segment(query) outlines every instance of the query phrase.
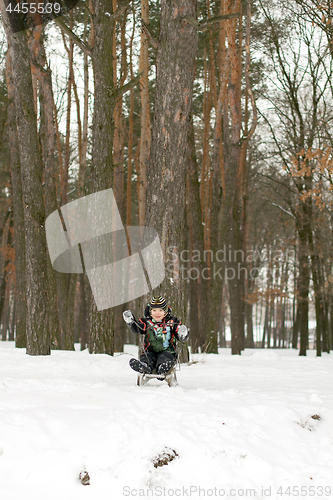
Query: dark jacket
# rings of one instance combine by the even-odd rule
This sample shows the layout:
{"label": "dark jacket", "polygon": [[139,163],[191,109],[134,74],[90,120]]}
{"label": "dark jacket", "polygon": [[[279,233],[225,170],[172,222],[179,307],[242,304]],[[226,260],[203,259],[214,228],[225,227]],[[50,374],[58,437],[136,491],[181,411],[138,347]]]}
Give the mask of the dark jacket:
{"label": "dark jacket", "polygon": [[140,318],[136,323],[136,321],[128,325],[130,329],[133,333],[139,333],[144,335],[144,349],[150,352],[155,352],[159,353],[164,351],[175,352],[176,348],[176,340],[180,340],[177,333],[181,322],[175,317],[171,315],[171,309],[169,308],[168,313],[164,318],[162,322],[157,322],[153,320],[149,312],[149,307],[147,306],[144,312],[144,317]]}

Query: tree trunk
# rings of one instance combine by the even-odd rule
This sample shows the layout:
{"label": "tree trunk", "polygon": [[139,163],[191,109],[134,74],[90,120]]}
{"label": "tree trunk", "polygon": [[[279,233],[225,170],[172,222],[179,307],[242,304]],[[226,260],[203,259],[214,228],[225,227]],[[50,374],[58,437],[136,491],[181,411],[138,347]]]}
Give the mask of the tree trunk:
{"label": "tree trunk", "polygon": [[[71,116],[72,94],[72,88],[74,76],[73,65],[74,42],[69,38],[69,49],[67,47],[64,34],[62,33],[65,48],[68,54],[69,64],[69,72],[67,86],[67,101],[66,124],[65,151],[64,156],[63,170],[61,174],[61,183],[62,201],[62,205],[67,204],[68,180],[70,157],[70,137],[71,131],[70,122]],[[73,29],[73,12],[71,9],[70,14],[70,29]]]}
{"label": "tree trunk", "polygon": [[15,273],[16,277],[15,284],[15,318],[16,340],[16,347],[21,348],[26,348],[26,293],[25,248],[24,220],[23,201],[20,167],[20,162],[16,124],[15,107],[15,93],[10,59],[8,51],[7,56],[6,76],[8,97],[9,102],[7,111],[8,115],[9,139],[10,155],[11,185],[13,201],[15,240]]}
{"label": "tree trunk", "polygon": [[[270,297],[269,292],[266,292],[265,312],[264,324],[262,340],[261,344],[261,348],[264,349],[266,345],[266,337],[268,337],[269,320],[270,316]],[[269,347],[269,338],[268,338],[267,343],[267,347]]]}
{"label": "tree trunk", "polygon": [[[149,70],[148,39],[143,29],[141,32],[140,59],[139,70],[142,74],[140,82],[141,92],[141,123],[140,146],[139,153],[140,155],[138,164],[139,168],[137,172],[138,176],[137,180],[138,196],[138,205],[139,225],[144,226],[145,222],[146,202],[147,174],[149,163],[151,144],[150,102],[149,99],[149,85],[148,74]],[[148,0],[141,0],[141,19],[149,26],[149,7]]]}
{"label": "tree trunk", "polygon": [[[244,298],[243,279],[238,274],[238,264],[241,264],[241,258],[243,247],[242,233],[241,180],[240,163],[241,125],[242,121],[240,96],[241,75],[240,71],[241,45],[241,39],[237,40],[238,25],[243,20],[240,16],[239,20],[227,20],[226,25],[226,37],[228,45],[228,56],[230,67],[230,76],[226,96],[227,100],[224,104],[224,115],[226,119],[224,123],[224,176],[225,190],[223,204],[223,214],[224,224],[223,237],[231,251],[231,261],[227,263],[230,277],[228,284],[230,301],[232,345],[232,354],[241,354],[244,338]],[[232,5],[230,0],[225,0],[225,12],[240,12],[242,2],[238,0]]]}
{"label": "tree trunk", "polygon": [[4,303],[3,309],[1,317],[1,327],[2,341],[7,341],[9,331],[10,315],[10,292],[11,284],[9,280],[8,279],[7,285],[5,290]]}
{"label": "tree trunk", "polygon": [[208,306],[208,276],[205,269],[206,265],[204,259],[204,231],[202,223],[202,215],[200,199],[200,189],[198,179],[198,167],[196,158],[195,147],[193,120],[191,115],[188,148],[188,166],[187,170],[188,182],[188,213],[187,215],[190,233],[189,261],[190,260],[188,273],[189,281],[190,303],[190,316],[191,342],[192,352],[196,352],[199,346],[203,352],[206,347],[207,316]]}
{"label": "tree trunk", "polygon": [[78,324],[78,328],[79,338],[81,346],[81,350],[85,350],[88,344],[87,333],[87,311],[85,287],[85,277],[83,273],[79,275],[79,307]]}
{"label": "tree trunk", "polygon": [[[89,111],[89,75],[88,56],[86,52],[83,54],[84,60],[84,108],[83,117],[82,140],[81,162],[80,163],[78,181],[78,198],[84,196],[85,192],[85,185],[87,162]],[[89,346],[88,335],[89,326],[88,303],[90,307],[91,302],[88,302],[87,295],[90,297],[89,293],[87,294],[86,277],[83,273],[79,275],[78,281],[79,283],[78,289],[79,288],[77,300],[78,302],[78,335],[81,346],[80,345],[81,350],[85,350]],[[90,33],[89,42],[90,47],[93,43],[93,36],[94,30],[92,29]],[[86,32],[89,22],[86,17],[84,40],[86,43]],[[90,1],[89,6],[90,10],[93,10]]]}
{"label": "tree trunk", "polygon": [[13,221],[12,212],[8,211],[6,216],[5,221],[2,238],[2,248],[4,252],[3,268],[3,272],[0,289],[0,319],[2,340],[7,340],[7,327],[6,320],[8,311],[9,301],[9,294],[10,283],[8,273],[8,266],[10,262],[9,257],[9,250],[11,246],[12,240],[12,233]]}
{"label": "tree trunk", "polygon": [[[245,298],[244,294],[247,271],[244,259],[244,215],[243,210],[244,176],[246,165],[246,152],[249,141],[254,132],[256,125],[256,116],[254,100],[252,101],[253,113],[253,121],[251,129],[246,136],[241,136],[242,124],[241,82],[242,78],[242,47],[243,43],[242,34],[242,5],[241,0],[224,0],[221,4],[220,14],[239,13],[239,17],[225,21],[227,46],[221,34],[220,43],[222,43],[221,58],[226,62],[220,64],[220,73],[226,78],[222,68],[229,65],[229,70],[227,74],[228,81],[222,84],[227,85],[227,92],[222,89],[224,94],[222,110],[223,116],[223,162],[221,162],[222,174],[223,204],[223,222],[222,237],[231,251],[231,260],[227,263],[229,274],[228,280],[230,301],[232,342],[232,354],[240,354],[244,347]],[[249,43],[250,9],[251,2],[248,1],[246,51],[249,59],[248,47]],[[245,72],[246,86],[246,92],[251,95],[248,76],[248,64],[246,64]],[[228,58],[224,55],[227,49]]]}
{"label": "tree trunk", "polygon": [[200,194],[204,226],[204,234],[205,248],[208,249],[207,240],[208,218],[208,214],[210,207],[208,201],[208,195],[210,178],[209,174],[210,166],[210,159],[209,152],[210,148],[209,141],[211,127],[210,122],[210,115],[212,107],[211,89],[208,88],[209,74],[207,68],[207,50],[205,46],[204,51],[204,81],[203,104],[203,118],[204,122],[203,127],[204,127],[203,134],[201,175]]}
{"label": "tree trunk", "polygon": [[281,309],[281,326],[280,343],[280,347],[285,348],[285,330],[286,310],[286,301],[285,296],[282,300]]}
{"label": "tree trunk", "polygon": [[[114,192],[117,203],[123,222],[125,222],[126,218],[124,199],[124,129],[123,106],[123,100],[121,96],[115,105],[114,114],[114,139],[113,144],[114,155],[113,159],[114,163],[114,175],[113,184]],[[127,75],[127,57],[125,32],[126,28],[127,12],[125,11],[123,18],[120,23],[121,29],[121,43],[120,80],[117,84],[117,50],[116,25],[114,29],[113,50],[113,75],[115,87],[120,87],[124,85]],[[113,309],[114,317],[114,350],[117,352],[123,352],[124,337],[126,329],[126,325],[122,317],[122,313],[126,305],[121,304]],[[117,6],[117,0],[113,0],[113,9],[116,10]]]}
{"label": "tree trunk", "polygon": [[253,304],[248,302],[247,301],[245,305],[246,309],[246,322],[247,328],[246,343],[246,347],[249,348],[253,348],[254,346],[253,331],[253,317],[252,319],[253,313]]}
{"label": "tree trunk", "polygon": [[[91,190],[92,193],[112,187],[113,177],[113,155],[114,110],[116,95],[114,85],[112,57],[113,59],[113,31],[115,22],[112,16],[112,6],[108,0],[94,0],[93,5],[94,42],[92,51],[94,72],[94,116],[93,120]],[[98,311],[92,299],[90,315],[90,330],[89,349],[90,353],[105,353],[113,355],[114,349],[113,309]],[[106,11],[110,13],[111,17],[105,15]]]}
{"label": "tree trunk", "polygon": [[[133,160],[133,150],[134,128],[134,89],[131,87],[130,94],[129,124],[128,137],[128,158],[127,175],[126,198],[126,225],[129,226],[131,225],[132,217],[132,182]],[[135,32],[135,25],[133,22],[133,26],[132,33],[130,43],[130,59],[129,63],[130,67],[130,73],[131,81],[134,77],[133,70],[133,44]],[[126,331],[129,331],[128,327]]]}
{"label": "tree trunk", "polygon": [[187,157],[188,138],[190,127],[190,113],[192,100],[194,71],[198,39],[197,30],[183,18],[188,15],[196,18],[196,0],[162,0],[161,5],[160,33],[157,60],[156,91],[150,162],[147,187],[146,225],[154,228],[158,231],[164,256],[168,256],[172,247],[177,257],[170,262],[168,268],[170,273],[159,291],[166,296],[168,303],[172,304],[174,313],[182,319],[186,317],[185,285],[181,275],[179,257],[184,247],[184,233]]}
{"label": "tree trunk", "polygon": [[[329,353],[330,351],[329,339],[328,332],[328,304],[324,293],[323,292],[322,297],[322,312],[321,310],[322,318],[322,326],[323,330],[322,331],[323,351]],[[323,277],[324,276],[321,276],[321,280],[322,286],[324,286]]]}
{"label": "tree trunk", "polygon": [[227,271],[223,257],[222,264],[218,258],[218,253],[222,246],[223,236],[223,226],[221,218],[222,210],[224,183],[224,144],[222,143],[223,117],[223,109],[226,104],[227,90],[227,77],[229,66],[227,58],[225,42],[226,28],[225,22],[220,25],[221,34],[220,41],[219,52],[222,58],[225,74],[220,74],[219,89],[219,94],[217,98],[216,93],[216,86],[214,81],[215,73],[215,65],[212,60],[213,56],[210,50],[211,83],[213,102],[214,100],[216,118],[214,131],[213,154],[213,167],[211,172],[209,181],[210,185],[209,194],[206,198],[207,210],[208,217],[205,218],[206,243],[206,249],[210,250],[212,257],[208,264],[210,268],[209,295],[209,310],[208,331],[210,348],[209,351],[217,353],[217,333],[219,325],[221,306],[223,294],[224,276]]}
{"label": "tree trunk", "polygon": [[31,355],[45,355],[50,354],[50,338],[48,329],[47,251],[45,229],[45,213],[43,199],[42,176],[42,167],[37,134],[37,123],[34,105],[31,72],[29,51],[25,31],[13,34],[9,23],[3,0],[1,0],[2,17],[6,31],[9,47],[15,93],[15,103],[18,138],[20,157],[24,213],[26,260],[27,312],[27,353]]}
{"label": "tree trunk", "polygon": [[300,317],[299,320],[300,342],[300,349],[299,356],[306,356],[306,351],[308,347],[308,315],[309,305],[308,301],[310,277],[308,256],[306,250],[306,244],[300,235],[301,244],[300,242],[299,261],[299,297],[299,301],[298,305]]}
{"label": "tree trunk", "polygon": [[15,321],[16,311],[15,313],[16,308],[15,293],[12,299],[12,311],[10,327],[9,336],[9,341],[14,341],[15,339]]}
{"label": "tree trunk", "polygon": [[330,326],[329,335],[331,340],[330,341],[331,349],[333,345],[333,303],[331,303],[330,306]]}
{"label": "tree trunk", "polygon": [[319,256],[314,248],[313,236],[311,231],[309,235],[309,245],[311,253],[311,265],[313,284],[315,299],[316,325],[316,344],[317,356],[320,357],[322,352],[322,347],[323,321],[323,300],[320,279],[320,265]]}
{"label": "tree trunk", "polygon": [[[113,151],[114,172],[113,187],[118,207],[123,221],[125,221],[124,198],[124,131],[123,108],[123,100],[121,96],[115,104],[114,113],[114,128]],[[117,80],[117,51],[116,24],[114,28],[113,51],[113,75],[115,88],[123,86],[127,76],[127,59],[125,38],[126,18],[126,13],[125,11],[124,18],[121,22],[121,63],[119,64],[121,68],[121,73],[119,83]],[[117,6],[117,0],[113,0],[113,9],[116,10]]]}
{"label": "tree trunk", "polygon": [[296,311],[293,320],[292,341],[292,348],[297,349],[298,343],[298,339],[300,327],[300,301],[298,296],[296,303]]}
{"label": "tree trunk", "polygon": [[[42,151],[44,169],[45,215],[47,217],[58,208],[55,181],[57,165],[57,161],[55,155],[55,143],[56,131],[54,119],[54,101],[52,87],[51,70],[47,66],[44,47],[42,37],[43,26],[37,26],[33,31],[29,41],[29,45],[33,70],[36,74],[39,85],[40,115],[40,136]],[[48,277],[49,315],[49,330],[51,341],[51,348],[56,349],[65,349],[66,345],[65,336],[70,334],[66,322],[68,302],[67,276],[54,270],[48,257],[47,264]]]}

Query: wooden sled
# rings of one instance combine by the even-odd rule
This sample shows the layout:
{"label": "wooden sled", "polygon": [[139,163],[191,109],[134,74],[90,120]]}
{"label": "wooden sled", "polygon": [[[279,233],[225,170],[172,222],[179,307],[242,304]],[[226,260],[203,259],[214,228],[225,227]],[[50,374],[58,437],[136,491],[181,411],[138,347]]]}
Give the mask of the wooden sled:
{"label": "wooden sled", "polygon": [[178,361],[178,359],[175,364],[173,366],[167,373],[163,374],[157,374],[154,370],[154,372],[150,374],[144,373],[146,374],[139,374],[137,380],[137,384],[138,386],[142,386],[146,384],[151,379],[155,378],[161,380],[165,380],[168,384],[169,387],[173,387],[178,385],[177,376],[176,377],[176,372]]}
{"label": "wooden sled", "polygon": [[[180,354],[183,342],[178,342],[176,350],[176,357],[175,361],[173,365],[167,373],[163,374],[157,374],[155,369],[151,374],[144,373],[146,374],[139,374],[137,378],[137,385],[142,386],[146,384],[151,379],[155,378],[161,380],[165,380],[168,384],[169,387],[174,387],[178,385],[177,377],[176,375],[176,371],[180,370]],[[140,337],[140,346],[138,350],[138,358],[139,360],[141,355],[144,351],[143,344]]]}

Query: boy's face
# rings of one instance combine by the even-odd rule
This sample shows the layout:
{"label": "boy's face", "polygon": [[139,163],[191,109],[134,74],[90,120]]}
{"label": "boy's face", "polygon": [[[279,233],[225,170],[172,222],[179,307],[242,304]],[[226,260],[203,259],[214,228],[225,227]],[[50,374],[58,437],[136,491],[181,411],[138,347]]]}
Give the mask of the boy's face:
{"label": "boy's face", "polygon": [[151,315],[154,320],[158,322],[162,321],[164,317],[165,313],[163,309],[161,308],[154,308],[156,309],[151,309]]}

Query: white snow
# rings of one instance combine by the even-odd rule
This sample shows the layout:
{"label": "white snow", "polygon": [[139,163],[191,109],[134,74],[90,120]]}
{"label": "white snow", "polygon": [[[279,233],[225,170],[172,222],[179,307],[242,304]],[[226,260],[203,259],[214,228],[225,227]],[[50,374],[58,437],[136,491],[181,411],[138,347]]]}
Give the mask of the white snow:
{"label": "white snow", "polygon": [[[193,355],[197,363],[182,366],[178,374],[179,387],[169,388],[165,382],[152,380],[144,387],[136,386],[136,374],[128,367],[128,360],[138,352],[136,346],[125,346],[126,353],[112,357],[81,352],[54,352],[48,357],[30,357],[9,342],[1,342],[0,348],[0,500],[115,500],[129,498],[248,498],[277,500],[298,497],[317,499],[333,498],[333,353],[317,358],[312,350],[305,359],[292,350],[246,350],[242,356],[231,356],[229,349],[220,350],[220,355]],[[154,468],[152,460],[169,448],[179,455],[164,467]],[[80,472],[89,472],[90,485],[84,486],[79,479]],[[321,419],[310,418],[317,414]]]}

